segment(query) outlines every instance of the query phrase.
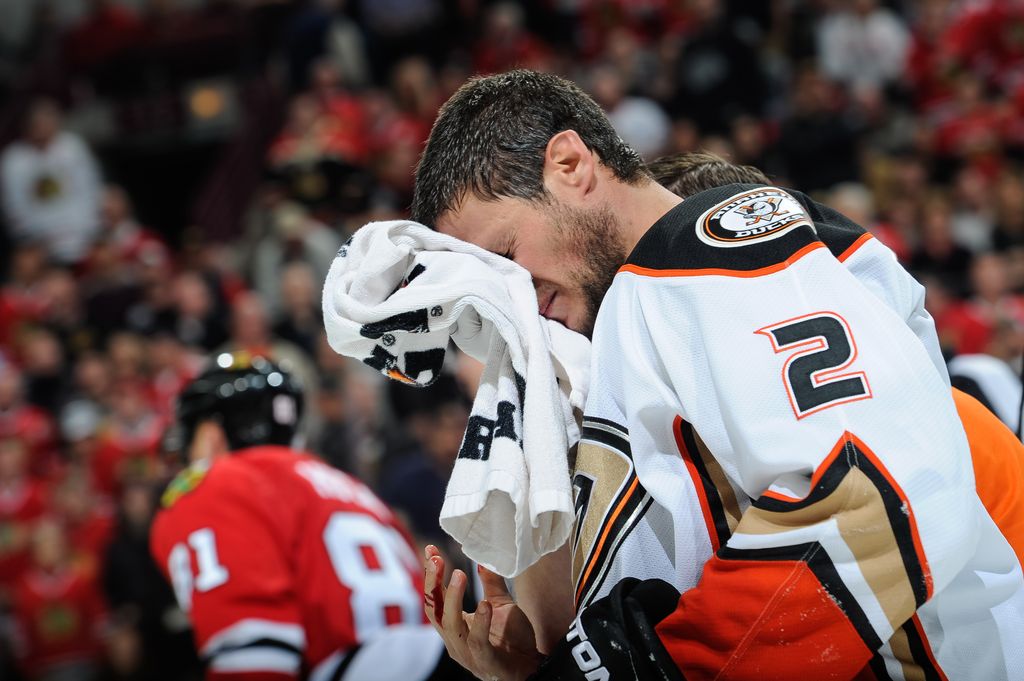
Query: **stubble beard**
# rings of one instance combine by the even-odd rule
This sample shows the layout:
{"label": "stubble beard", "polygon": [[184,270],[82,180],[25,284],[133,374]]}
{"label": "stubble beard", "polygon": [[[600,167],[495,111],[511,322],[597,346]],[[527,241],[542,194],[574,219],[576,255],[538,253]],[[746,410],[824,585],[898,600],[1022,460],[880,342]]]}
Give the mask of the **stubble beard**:
{"label": "stubble beard", "polygon": [[585,317],[576,331],[591,339],[597,314],[603,299],[611,285],[616,273],[627,258],[626,249],[619,220],[606,205],[590,209],[576,209],[564,207],[555,209],[553,222],[559,235],[559,250],[571,264],[569,274],[586,305]]}

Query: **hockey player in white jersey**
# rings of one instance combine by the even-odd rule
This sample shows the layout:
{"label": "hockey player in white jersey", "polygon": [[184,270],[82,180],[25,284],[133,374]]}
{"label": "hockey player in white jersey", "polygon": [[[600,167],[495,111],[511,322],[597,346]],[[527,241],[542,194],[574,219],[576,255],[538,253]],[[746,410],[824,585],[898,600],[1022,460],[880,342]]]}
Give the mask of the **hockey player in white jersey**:
{"label": "hockey player in white jersey", "polygon": [[[1017,633],[1024,624],[1024,579],[1012,546],[976,495],[969,451],[942,367],[915,335],[912,323],[851,272],[841,256],[867,241],[860,232],[843,248],[827,239],[836,216],[777,187],[731,185],[702,192],[683,201],[651,180],[637,157],[616,135],[597,106],[576,87],[551,75],[516,72],[471,81],[441,111],[418,169],[413,218],[515,260],[533,273],[542,313],[594,338],[593,379],[576,471],[579,528],[572,551],[578,618],[561,645],[541,664],[520,652],[529,641],[502,639],[490,607],[435,622],[453,657],[483,678],[905,678],[1010,679],[1024,677],[1024,656]],[[447,598],[454,604],[466,580],[455,576]],[[438,580],[428,564],[428,588]]]}

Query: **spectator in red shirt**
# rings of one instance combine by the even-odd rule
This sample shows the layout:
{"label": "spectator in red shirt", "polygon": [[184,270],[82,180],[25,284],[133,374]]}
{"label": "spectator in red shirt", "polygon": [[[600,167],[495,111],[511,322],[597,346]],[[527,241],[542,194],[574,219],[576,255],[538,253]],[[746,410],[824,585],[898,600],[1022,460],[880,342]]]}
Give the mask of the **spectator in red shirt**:
{"label": "spectator in red shirt", "polygon": [[112,184],[105,187],[100,202],[100,231],[95,248],[107,249],[118,265],[132,274],[144,262],[161,262],[170,260],[170,253],[166,244],[160,236],[139,224],[135,216],[131,199],[122,187]]}
{"label": "spectator in red shirt", "polygon": [[70,469],[54,490],[54,508],[67,531],[74,564],[85,574],[95,577],[99,575],[102,561],[113,534],[115,519],[112,504],[96,494],[86,470],[76,467]]}
{"label": "spectator in red shirt", "polygon": [[415,56],[405,59],[396,65],[391,78],[391,93],[401,119],[416,131],[411,140],[421,148],[429,134],[431,126],[441,104],[439,87],[434,70],[424,58]]}
{"label": "spectator in red shirt", "polygon": [[923,275],[921,279],[926,288],[926,308],[934,319],[937,333],[943,350],[950,354],[972,354],[984,352],[989,343],[992,333],[991,327],[966,304],[955,297],[939,275]]}
{"label": "spectator in red shirt", "polygon": [[367,113],[363,102],[343,86],[341,74],[336,66],[330,61],[324,59],[315,63],[312,70],[312,94],[318,102],[324,115],[328,117],[334,127],[333,134],[338,144],[345,147],[344,159],[354,164],[364,164],[369,154]]}
{"label": "spectator in red shirt", "polygon": [[155,466],[161,439],[167,424],[155,411],[146,396],[143,383],[129,380],[123,380],[113,386],[109,403],[111,412],[101,439],[101,444],[93,463],[94,478],[99,489],[106,494],[118,494],[121,482],[126,476],[149,470]]}
{"label": "spectator in red shirt", "polygon": [[138,17],[122,4],[111,0],[90,0],[90,11],[78,24],[74,26],[65,38],[65,53],[72,66],[82,70],[90,70],[134,45],[139,38],[142,25]]}
{"label": "spectator in red shirt", "polygon": [[31,478],[28,473],[28,451],[22,440],[12,437],[0,437],[0,602],[4,601],[16,581],[27,567],[29,559],[28,544],[31,525],[46,512],[48,501],[47,493],[42,483]]}
{"label": "spectator in red shirt", "polygon": [[941,104],[951,96],[949,76],[953,66],[949,55],[942,50],[943,36],[948,27],[952,10],[950,4],[944,0],[928,0],[921,3],[912,30],[911,43],[906,65],[905,76],[911,86],[918,109],[926,112]]}
{"label": "spectator in red shirt", "polygon": [[90,681],[102,657],[102,633],[105,615],[105,607],[95,580],[76,569],[72,561],[64,528],[55,520],[48,519],[38,522],[32,534],[32,563],[15,588],[14,611],[17,633],[16,641],[21,668],[31,681]]}
{"label": "spectator in red shirt", "polygon": [[41,293],[47,258],[45,247],[42,242],[27,241],[16,245],[11,252],[8,280],[0,290],[0,346],[6,346],[13,342],[16,334],[23,323],[37,321],[43,317],[45,311],[44,298]]}
{"label": "spectator in red shirt", "polygon": [[543,43],[525,29],[523,11],[518,4],[510,2],[500,2],[489,8],[480,37],[473,49],[474,65],[477,73],[484,74],[498,73],[514,68],[537,68],[548,58],[548,49]]}
{"label": "spectator in red shirt", "polygon": [[23,373],[12,364],[0,365],[0,438],[10,437],[19,439],[26,447],[29,458],[28,466],[39,474],[44,473],[55,454],[56,429],[52,418],[49,413],[39,407],[29,403],[25,398],[25,383]]}
{"label": "spectator in red shirt", "polygon": [[147,347],[148,351],[149,376],[146,390],[158,415],[167,422],[173,419],[174,404],[177,396],[185,386],[198,374],[202,361],[201,355],[189,351],[179,340],[169,333],[163,332],[157,334],[150,339]]}
{"label": "spectator in red shirt", "polygon": [[[324,159],[348,162],[360,162],[365,151],[365,139],[357,140],[353,133],[353,121],[348,117],[342,118],[337,115],[342,112],[341,102],[334,101],[331,108],[326,110],[318,98],[310,93],[294,97],[291,103],[285,127],[271,146],[269,153],[269,164],[280,173],[291,167],[313,166]],[[347,113],[351,115],[354,108],[346,106]]]}
{"label": "spectator in red shirt", "polygon": [[984,84],[974,73],[964,72],[957,77],[955,84],[955,100],[935,131],[934,146],[935,152],[940,155],[980,161],[996,152],[999,147],[1004,115],[996,105],[986,99]]}
{"label": "spectator in red shirt", "polygon": [[984,79],[987,84],[1003,87],[1010,86],[1024,63],[1024,46],[1019,37],[1024,28],[1024,8],[1019,3],[1003,0],[983,0],[979,2],[960,3],[964,6],[943,37],[942,44],[949,55],[957,64],[972,70]]}
{"label": "spectator in red shirt", "polygon": [[971,265],[970,276],[974,295],[969,303],[975,314],[993,328],[1001,324],[1007,324],[1018,329],[1024,329],[1024,298],[1012,292],[1009,285],[1006,256],[993,252],[976,256]]}

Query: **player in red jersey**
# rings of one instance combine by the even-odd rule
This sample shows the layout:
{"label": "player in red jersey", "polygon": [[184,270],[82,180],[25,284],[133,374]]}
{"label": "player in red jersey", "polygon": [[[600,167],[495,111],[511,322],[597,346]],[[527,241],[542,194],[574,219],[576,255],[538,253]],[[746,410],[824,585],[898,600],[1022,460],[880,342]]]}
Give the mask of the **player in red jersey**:
{"label": "player in red jersey", "polygon": [[330,467],[315,457],[289,448],[301,416],[302,392],[293,377],[264,358],[224,353],[179,396],[178,415],[190,464],[169,486],[153,528],[150,548],[174,588],[179,603],[192,619],[197,647],[208,665],[207,679],[275,681],[300,677],[318,681],[453,679],[467,676],[448,657],[439,637],[425,621],[421,607],[422,575],[409,540],[387,507],[362,483]]}

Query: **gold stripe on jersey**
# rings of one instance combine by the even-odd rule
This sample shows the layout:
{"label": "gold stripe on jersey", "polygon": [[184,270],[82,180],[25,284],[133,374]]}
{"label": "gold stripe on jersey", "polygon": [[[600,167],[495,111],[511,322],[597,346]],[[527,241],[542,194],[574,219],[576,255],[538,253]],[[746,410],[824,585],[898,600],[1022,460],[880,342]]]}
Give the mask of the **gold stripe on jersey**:
{"label": "gold stripe on jersey", "polygon": [[[900,681],[948,681],[947,676],[937,664],[931,652],[931,645],[924,636],[919,618],[916,614],[894,633],[887,644],[892,656],[900,666]],[[893,679],[880,655],[876,654],[870,665],[875,677],[881,680],[889,681]]]}
{"label": "gold stripe on jersey", "polygon": [[905,613],[915,609],[914,595],[908,574],[903,568],[899,543],[889,522],[885,505],[879,491],[862,471],[852,467],[832,491],[815,503],[791,511],[779,512],[768,511],[754,506],[745,515],[738,529],[739,533],[763,535],[785,532],[834,519],[844,542],[856,559],[860,570],[886,615],[893,629],[899,628],[905,619]]}
{"label": "gold stripe on jersey", "polygon": [[[594,483],[589,491],[589,498],[577,522],[572,568],[574,581],[578,585],[593,549],[604,526],[606,517],[619,493],[627,487],[629,482],[635,481],[630,461],[613,450],[593,443],[584,442],[579,445],[574,480],[583,475]],[[582,492],[578,489],[577,496]]]}
{"label": "gold stripe on jersey", "polygon": [[[858,569],[894,632],[905,624],[907,616],[923,604],[931,594],[932,584],[925,563],[912,512],[905,496],[866,445],[850,433],[846,432],[812,477],[809,494],[801,500],[768,491],[744,513],[735,535],[768,537],[831,521],[835,523],[840,537],[856,561]],[[823,587],[835,596],[842,592],[847,595],[839,601],[867,643],[880,642],[858,603],[844,601],[852,597],[846,585],[836,581],[839,577],[826,552],[818,552],[818,566],[811,566],[822,581]],[[739,549],[724,552],[741,557],[759,552]],[[773,552],[786,551],[785,545],[776,545]]]}
{"label": "gold stripe on jersey", "polygon": [[905,681],[925,681],[925,677],[923,669],[913,661],[913,657],[906,631],[901,627],[895,631],[889,641],[889,645],[894,657],[898,660],[901,666],[901,673]]}
{"label": "gold stripe on jersey", "polygon": [[724,544],[736,529],[742,514],[741,509],[733,488],[720,464],[692,426],[681,418],[677,416],[673,425],[678,449],[689,471],[705,517],[708,532],[714,551]]}
{"label": "gold stripe on jersey", "polygon": [[725,517],[731,533],[735,531],[742,515],[734,490],[719,462],[711,453],[708,447],[694,430],[694,440],[699,454],[709,477],[720,497]]}
{"label": "gold stripe on jersey", "polygon": [[573,476],[576,510],[576,526],[574,532],[572,558],[572,571],[577,607],[585,605],[602,582],[606,570],[625,536],[646,510],[648,495],[636,475],[630,453],[626,430],[615,424],[602,420],[585,419]]}

